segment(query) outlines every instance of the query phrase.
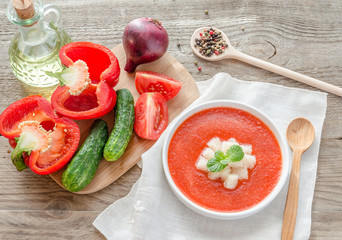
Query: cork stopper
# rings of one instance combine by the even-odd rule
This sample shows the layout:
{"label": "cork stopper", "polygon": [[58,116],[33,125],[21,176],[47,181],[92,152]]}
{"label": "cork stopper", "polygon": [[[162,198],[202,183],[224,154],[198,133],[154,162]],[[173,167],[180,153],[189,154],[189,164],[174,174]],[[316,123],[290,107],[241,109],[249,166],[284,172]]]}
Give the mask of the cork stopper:
{"label": "cork stopper", "polygon": [[19,18],[22,19],[29,19],[34,16],[35,12],[34,6],[32,0],[12,0],[13,7],[14,7],[16,11]]}

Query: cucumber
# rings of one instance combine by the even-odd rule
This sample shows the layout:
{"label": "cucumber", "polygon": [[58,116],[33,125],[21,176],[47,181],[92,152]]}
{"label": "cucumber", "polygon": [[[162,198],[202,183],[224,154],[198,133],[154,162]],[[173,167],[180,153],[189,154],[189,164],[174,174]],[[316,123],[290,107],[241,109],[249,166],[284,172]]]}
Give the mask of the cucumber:
{"label": "cucumber", "polygon": [[114,117],[115,115],[115,121],[114,128],[105,146],[103,156],[108,161],[115,161],[119,159],[124,152],[132,136],[133,127],[134,123],[134,101],[133,97],[131,93],[128,89],[121,89],[117,91],[117,104],[116,102]]}
{"label": "cucumber", "polygon": [[62,183],[65,188],[72,192],[76,192],[81,190],[89,184],[93,178],[97,169],[103,154],[103,150],[105,145],[108,138],[108,129],[107,125],[105,121],[100,119],[95,120],[90,129],[90,133],[80,148],[78,152],[74,156],[64,172],[62,176]]}

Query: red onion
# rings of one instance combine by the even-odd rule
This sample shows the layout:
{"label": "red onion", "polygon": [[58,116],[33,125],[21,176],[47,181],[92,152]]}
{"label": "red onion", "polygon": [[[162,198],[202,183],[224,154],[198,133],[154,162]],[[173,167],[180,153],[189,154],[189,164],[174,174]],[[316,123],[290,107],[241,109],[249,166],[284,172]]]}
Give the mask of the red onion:
{"label": "red onion", "polygon": [[163,56],[166,51],[168,47],[169,40],[168,39],[168,35],[166,31],[158,20],[149,18],[139,18],[130,22],[126,27],[124,31],[123,38],[123,44],[125,51],[127,59],[126,65],[124,69],[128,72],[134,72],[137,66],[141,64],[151,62],[156,60]]}

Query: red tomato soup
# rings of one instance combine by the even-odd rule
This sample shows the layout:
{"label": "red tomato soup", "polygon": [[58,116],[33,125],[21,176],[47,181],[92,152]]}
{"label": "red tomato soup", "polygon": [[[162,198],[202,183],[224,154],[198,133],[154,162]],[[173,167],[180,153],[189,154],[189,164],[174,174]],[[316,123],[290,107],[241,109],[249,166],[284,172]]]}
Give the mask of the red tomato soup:
{"label": "red tomato soup", "polygon": [[[201,111],[188,118],[178,127],[173,136],[170,143],[168,153],[168,164],[173,181],[186,197],[197,204],[208,209],[221,212],[233,212],[245,210],[259,203],[273,190],[280,178],[282,167],[282,158],[280,146],[276,138],[270,129],[258,118],[244,111],[232,108],[222,107],[218,107]],[[247,144],[252,145],[252,153],[256,158],[256,163],[254,168],[248,170],[249,174],[248,180],[239,180],[237,187],[231,191],[223,186],[223,181],[219,180],[214,181],[209,179],[206,173],[197,169],[196,164],[198,158],[206,145],[213,137],[219,137],[223,142],[234,137],[239,144]]]}

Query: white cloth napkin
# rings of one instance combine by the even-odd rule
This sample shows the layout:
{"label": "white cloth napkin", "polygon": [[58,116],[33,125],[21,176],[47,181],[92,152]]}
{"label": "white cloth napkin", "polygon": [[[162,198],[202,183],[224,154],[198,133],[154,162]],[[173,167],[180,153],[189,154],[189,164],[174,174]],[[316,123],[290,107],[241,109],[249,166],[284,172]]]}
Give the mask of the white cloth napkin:
{"label": "white cloth napkin", "polygon": [[[93,224],[107,239],[145,239],[149,240],[160,239],[166,240],[236,239],[242,240],[251,239],[255,240],[280,239],[284,208],[287,194],[288,182],[276,198],[263,210],[255,215],[244,219],[227,221],[215,220],[199,215],[188,208],[180,202],[171,190],[164,175],[161,155],[163,142],[165,137],[165,132],[152,148],[142,155],[143,168],[141,177],[134,185],[127,196],[113,203],[97,217]],[[316,178],[317,164],[322,128],[326,112],[327,94],[323,93],[285,87],[268,83],[241,81],[236,79],[225,73],[219,73],[209,80],[197,83],[201,95],[192,105],[198,104],[208,100],[221,99],[237,100],[254,106],[270,117],[284,134],[289,123],[296,117],[304,117],[310,120],[315,128],[316,135],[313,145],[303,154],[301,164],[300,188],[297,220],[294,239],[308,239],[310,235],[311,221],[311,209]]]}

